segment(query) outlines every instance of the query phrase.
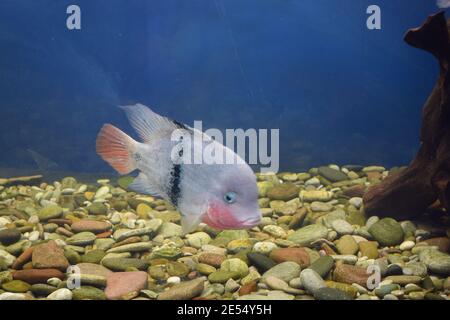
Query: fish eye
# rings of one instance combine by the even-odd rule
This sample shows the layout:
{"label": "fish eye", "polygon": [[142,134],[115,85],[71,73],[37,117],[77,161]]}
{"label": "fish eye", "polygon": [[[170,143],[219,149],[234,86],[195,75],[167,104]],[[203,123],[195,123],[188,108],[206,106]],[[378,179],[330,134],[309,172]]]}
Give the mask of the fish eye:
{"label": "fish eye", "polygon": [[226,193],[225,194],[223,198],[226,203],[231,204],[235,202],[236,202],[236,193],[231,191]]}

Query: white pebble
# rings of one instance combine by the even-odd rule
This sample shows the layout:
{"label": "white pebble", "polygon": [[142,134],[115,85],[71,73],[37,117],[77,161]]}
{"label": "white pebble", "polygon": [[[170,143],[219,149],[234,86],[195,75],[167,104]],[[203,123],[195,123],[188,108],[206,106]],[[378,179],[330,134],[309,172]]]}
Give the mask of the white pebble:
{"label": "white pebble", "polygon": [[181,281],[180,277],[175,276],[171,276],[173,277],[169,277],[167,280],[167,283],[170,284],[177,284],[181,282]]}
{"label": "white pebble", "polygon": [[5,293],[0,294],[0,300],[26,300],[26,296],[24,294],[18,293],[5,292]]}
{"label": "white pebble", "polygon": [[33,231],[29,233],[28,238],[29,241],[37,241],[39,238],[39,231]]}
{"label": "white pebble", "polygon": [[348,203],[354,206],[359,209],[362,206],[363,200],[361,197],[353,197],[349,199]]}
{"label": "white pebble", "polygon": [[409,250],[411,250],[415,245],[414,241],[407,240],[400,244],[400,250],[404,251]]}
{"label": "white pebble", "polygon": [[61,288],[53,292],[47,296],[48,299],[53,300],[72,300],[72,293],[69,289],[65,288]]}
{"label": "white pebble", "polygon": [[35,224],[39,223],[39,219],[38,215],[32,215],[28,220],[29,223],[31,224]]}

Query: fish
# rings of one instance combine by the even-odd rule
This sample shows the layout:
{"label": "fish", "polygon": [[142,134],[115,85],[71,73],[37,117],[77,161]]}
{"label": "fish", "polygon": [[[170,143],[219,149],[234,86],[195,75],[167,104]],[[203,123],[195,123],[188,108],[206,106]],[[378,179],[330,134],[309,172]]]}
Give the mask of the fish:
{"label": "fish", "polygon": [[[248,164],[233,151],[201,131],[158,114],[145,105],[138,104],[119,107],[125,112],[131,125],[137,133],[142,142],[138,142],[112,124],[104,124],[96,138],[96,153],[120,174],[125,175],[137,170],[140,172],[128,188],[138,193],[150,195],[162,198],[176,207],[181,214],[181,223],[183,234],[194,231],[201,222],[219,230],[252,228],[261,222],[261,214],[258,203],[258,191],[255,174]],[[234,159],[234,161],[189,161],[189,159],[204,155],[207,150],[223,155],[223,159]]]}
{"label": "fish", "polygon": [[438,7],[443,9],[448,8],[450,7],[450,0],[437,0],[436,3]]}

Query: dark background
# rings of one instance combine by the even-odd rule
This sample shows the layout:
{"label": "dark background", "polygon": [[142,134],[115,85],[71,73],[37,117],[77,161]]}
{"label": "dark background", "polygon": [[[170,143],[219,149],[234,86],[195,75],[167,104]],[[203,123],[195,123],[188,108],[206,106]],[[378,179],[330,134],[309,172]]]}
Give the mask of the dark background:
{"label": "dark background", "polygon": [[[1,0],[0,8],[0,168],[36,168],[28,148],[57,163],[59,169],[83,172],[113,172],[95,153],[95,137],[102,124],[110,122],[134,135],[118,105],[140,102],[152,106],[155,111],[191,125],[194,120],[203,120],[204,128],[280,128],[280,169],[298,171],[314,166],[331,163],[378,164],[390,166],[407,164],[417,151],[421,109],[436,80],[438,69],[433,56],[404,44],[403,36],[407,29],[420,25],[428,15],[439,11],[432,0],[154,0],[91,0],[87,1]],[[66,27],[66,9],[69,4],[79,4],[82,14],[82,31],[69,31]],[[366,8],[371,4],[380,5],[382,12],[382,30],[369,31],[366,27]]]}

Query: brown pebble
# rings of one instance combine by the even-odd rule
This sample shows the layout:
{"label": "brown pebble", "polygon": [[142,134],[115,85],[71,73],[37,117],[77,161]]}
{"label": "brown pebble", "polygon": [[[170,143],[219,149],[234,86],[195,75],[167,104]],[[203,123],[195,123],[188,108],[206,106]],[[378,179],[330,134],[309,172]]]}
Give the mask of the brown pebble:
{"label": "brown pebble", "polygon": [[112,235],[112,231],[105,231],[107,232],[100,233],[96,235],[96,238],[107,238],[111,236]]}
{"label": "brown pebble", "polygon": [[114,244],[112,247],[113,248],[128,244],[137,243],[137,242],[141,242],[141,238],[138,236],[133,236],[128,238],[127,238]]}
{"label": "brown pebble", "polygon": [[27,270],[22,270],[14,271],[12,275],[14,280],[21,280],[26,282],[30,284],[42,283],[46,283],[47,280],[51,278],[58,278],[63,280],[65,276],[60,270],[54,269],[29,269]]}
{"label": "brown pebble", "polygon": [[12,268],[17,270],[23,267],[27,262],[31,261],[32,254],[33,250],[33,246],[29,248],[25,249],[15,261],[12,266]]}
{"label": "brown pebble", "polygon": [[256,291],[257,289],[257,285],[256,281],[253,281],[249,283],[242,286],[241,287],[239,290],[239,294],[240,296],[249,294]]}

